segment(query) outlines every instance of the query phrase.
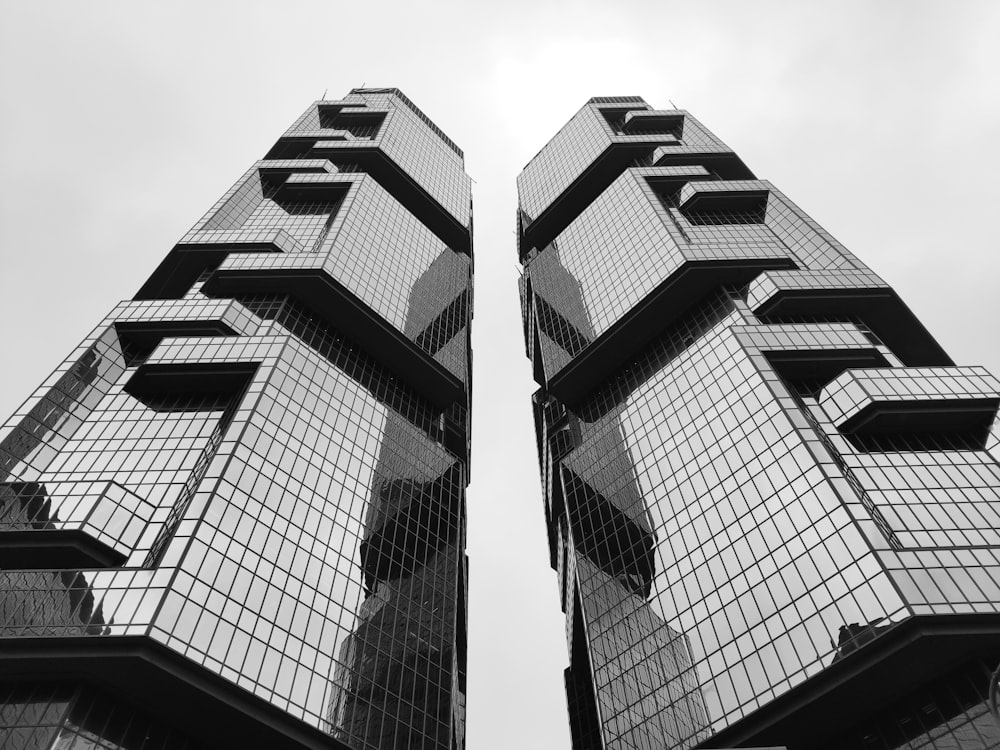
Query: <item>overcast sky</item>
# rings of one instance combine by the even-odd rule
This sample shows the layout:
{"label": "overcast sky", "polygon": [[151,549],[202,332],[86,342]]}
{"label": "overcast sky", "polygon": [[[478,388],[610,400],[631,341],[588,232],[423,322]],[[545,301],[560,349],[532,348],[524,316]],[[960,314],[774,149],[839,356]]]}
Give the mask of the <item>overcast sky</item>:
{"label": "overcast sky", "polygon": [[398,86],[463,148],[474,185],[476,277],[473,470],[469,499],[470,580],[469,750],[569,747],[561,673],[567,661],[554,573],[548,568],[529,399],[534,387],[523,351],[516,291],[515,176],[547,140],[592,95],[639,94],[656,108],[686,108],[739,153],[759,178],[768,179],[892,284],[959,364],[984,364],[1000,375],[998,212],[1000,195],[1000,3],[929,2],[865,3],[558,3],[535,0],[488,3],[271,3],[6,3],[0,11],[0,310],[4,350],[0,381],[0,420],[6,417],[118,301],[132,295],[172,245],[313,100],[358,86]]}

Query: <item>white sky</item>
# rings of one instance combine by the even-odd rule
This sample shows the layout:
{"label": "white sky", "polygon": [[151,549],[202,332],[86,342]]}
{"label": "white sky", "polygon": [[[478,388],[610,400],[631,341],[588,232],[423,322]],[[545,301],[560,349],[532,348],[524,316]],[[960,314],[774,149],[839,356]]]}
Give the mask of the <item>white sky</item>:
{"label": "white sky", "polygon": [[524,357],[516,292],[515,174],[591,95],[639,94],[655,107],[685,107],[738,152],[756,175],[773,183],[890,282],[959,364],[984,364],[1000,375],[1000,256],[997,237],[1000,179],[1000,2],[711,3],[625,2],[611,4],[512,1],[488,3],[201,3],[7,2],[0,10],[0,323],[4,345],[0,384],[0,420],[6,417],[117,302],[132,295],[172,245],[314,99],[340,97],[354,86],[398,86],[463,148],[474,185],[476,274],[473,481],[469,495],[471,573],[468,744],[472,750],[569,747],[561,673],[567,662],[554,573],[549,569],[530,413],[530,365]]}

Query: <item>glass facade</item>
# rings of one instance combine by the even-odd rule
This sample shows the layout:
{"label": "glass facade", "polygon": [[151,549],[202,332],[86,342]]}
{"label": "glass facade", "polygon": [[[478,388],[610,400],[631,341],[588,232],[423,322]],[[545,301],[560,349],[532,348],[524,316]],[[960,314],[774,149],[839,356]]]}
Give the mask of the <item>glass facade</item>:
{"label": "glass facade", "polygon": [[540,387],[533,401],[552,565],[557,572],[571,660],[565,681],[576,750],[765,746],[796,748],[999,748],[1000,729],[985,710],[988,679],[1000,659],[1000,381],[981,368],[955,366],[889,287],[767,181],[758,180],[729,149],[686,112],[653,110],[638,97],[609,97],[590,100],[528,165],[518,179],[520,286],[526,349]]}
{"label": "glass facade", "polygon": [[0,746],[14,750],[96,747],[136,750],[209,747],[464,748],[466,636],[465,490],[468,483],[471,297],[471,193],[461,151],[398,89],[356,89],[342,100],[316,102],[170,252],[133,300],[122,302],[2,428],[0,450]]}

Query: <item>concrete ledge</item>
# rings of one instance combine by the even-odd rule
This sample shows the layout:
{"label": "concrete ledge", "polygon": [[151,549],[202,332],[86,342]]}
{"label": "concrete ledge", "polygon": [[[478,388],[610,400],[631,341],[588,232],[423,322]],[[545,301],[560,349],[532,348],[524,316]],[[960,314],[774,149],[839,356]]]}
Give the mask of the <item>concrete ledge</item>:
{"label": "concrete ledge", "polygon": [[[653,152],[659,136],[649,136],[649,141],[614,142],[596,159],[538,216],[521,228],[519,247],[522,261],[533,247],[541,251],[553,241],[562,231],[639,157]],[[752,179],[753,175],[732,151],[706,148],[701,153],[679,152],[673,155],[657,152],[657,166],[708,165],[724,179]]]}
{"label": "concrete ledge", "polygon": [[333,326],[363,346],[364,350],[393,373],[438,407],[444,409],[457,402],[464,402],[466,390],[463,383],[430,355],[381,317],[320,267],[271,267],[262,264],[250,267],[221,266],[204,286],[205,293],[224,296],[261,292],[291,294]]}
{"label": "concrete ledge", "polygon": [[766,318],[789,318],[819,316],[847,316],[860,318],[905,364],[914,366],[953,365],[950,358],[894,291],[874,273],[858,271],[822,271],[792,270],[764,273],[750,285],[747,302],[758,316]]}
{"label": "concrete ledge", "polygon": [[54,529],[0,530],[0,570],[35,570],[119,567],[126,561],[127,556],[100,541],[82,529]]}
{"label": "concrete ledge", "polygon": [[293,138],[283,137],[268,155],[280,156],[282,149],[299,141],[306,151],[306,158],[331,157],[356,163],[360,170],[370,175],[454,251],[472,256],[472,237],[471,226],[464,226],[428,192],[377,146],[367,141],[350,141],[325,143],[314,138]]}
{"label": "concrete ledge", "polygon": [[725,748],[783,744],[790,750],[810,750],[816,746],[819,732],[824,739],[835,739],[831,730],[845,732],[871,718],[910,692],[930,683],[966,662],[979,657],[995,657],[1000,651],[1000,613],[972,615],[937,615],[915,616],[887,629],[865,645],[838,657],[822,671],[701,743],[698,748]]}
{"label": "concrete ledge", "polygon": [[622,366],[645,345],[663,331],[666,326],[707,293],[723,284],[744,283],[764,270],[790,266],[791,260],[773,257],[687,262],[599,337],[589,345],[545,384],[547,391],[568,406],[572,408]]}
{"label": "concrete ledge", "polygon": [[0,681],[70,680],[90,683],[165,723],[182,730],[207,747],[223,750],[244,750],[248,748],[287,748],[291,750],[349,750],[348,746],[157,642],[145,636],[79,636],[60,638],[0,639]]}
{"label": "concrete ledge", "polygon": [[988,426],[996,416],[1000,402],[1000,382],[982,367],[949,367],[945,368],[889,368],[848,370],[824,387],[819,398],[819,404],[840,431],[852,434],[879,434],[904,432],[973,430]]}

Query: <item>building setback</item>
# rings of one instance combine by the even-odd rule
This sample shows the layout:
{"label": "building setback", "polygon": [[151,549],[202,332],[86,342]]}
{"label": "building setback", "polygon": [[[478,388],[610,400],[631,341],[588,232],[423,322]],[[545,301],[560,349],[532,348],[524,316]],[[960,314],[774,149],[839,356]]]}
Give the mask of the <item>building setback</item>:
{"label": "building setback", "polygon": [[1000,748],[1000,728],[986,710],[987,686],[1000,658],[1000,432],[996,428],[1000,383],[981,367],[956,366],[890,287],[769,183],[757,179],[734,152],[685,111],[652,109],[638,96],[592,98],[526,166],[518,179],[520,286],[526,347],[538,385],[534,410],[552,565],[557,571],[570,655],[565,679],[575,749],[784,746],[790,750],[824,748]]}
{"label": "building setback", "polygon": [[463,748],[464,744],[466,625],[465,489],[468,481],[472,280],[471,193],[461,150],[397,89],[354,89],[343,100],[315,102],[175,246],[132,300],[120,303],[7,423],[0,434],[0,742],[5,750],[67,748],[90,737],[122,750],[193,748]]}

